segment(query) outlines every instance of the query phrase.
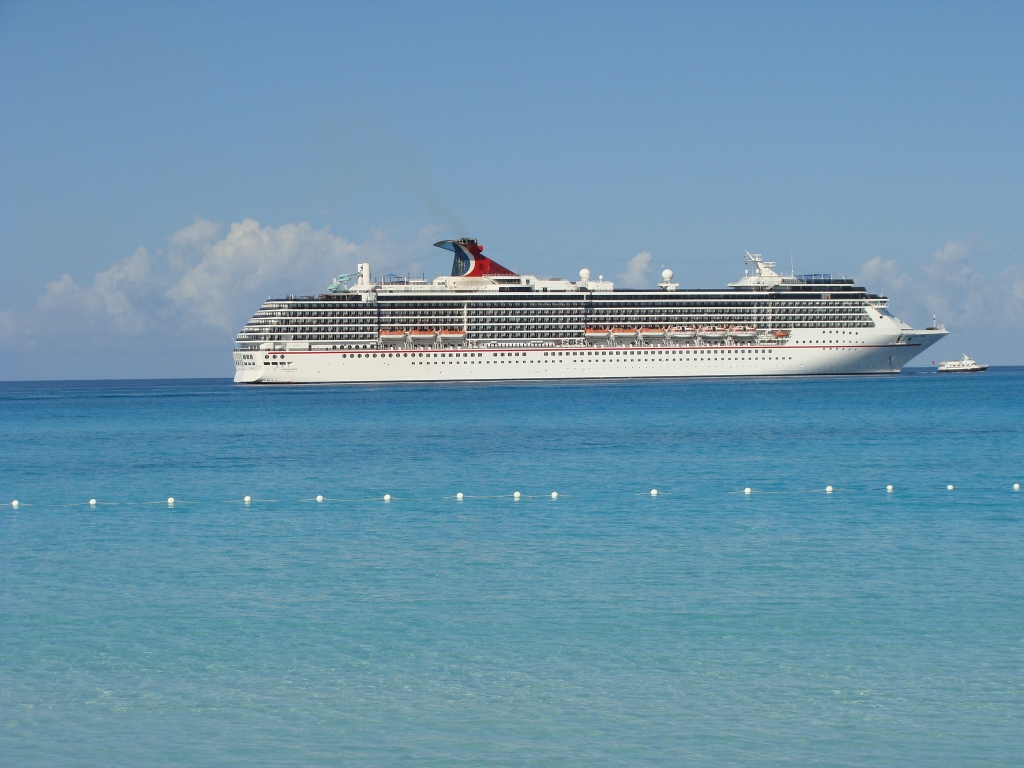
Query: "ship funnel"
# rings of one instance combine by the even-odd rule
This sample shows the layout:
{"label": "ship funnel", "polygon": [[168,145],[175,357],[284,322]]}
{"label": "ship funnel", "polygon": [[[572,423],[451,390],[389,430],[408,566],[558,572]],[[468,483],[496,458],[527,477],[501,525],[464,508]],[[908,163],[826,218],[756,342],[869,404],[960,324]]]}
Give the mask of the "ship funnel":
{"label": "ship funnel", "polygon": [[515,273],[483,255],[483,249],[475,239],[466,238],[455,240],[448,240],[440,241],[434,244],[437,247],[452,251],[455,255],[453,263],[452,276],[459,277],[476,277],[494,275],[515,275]]}

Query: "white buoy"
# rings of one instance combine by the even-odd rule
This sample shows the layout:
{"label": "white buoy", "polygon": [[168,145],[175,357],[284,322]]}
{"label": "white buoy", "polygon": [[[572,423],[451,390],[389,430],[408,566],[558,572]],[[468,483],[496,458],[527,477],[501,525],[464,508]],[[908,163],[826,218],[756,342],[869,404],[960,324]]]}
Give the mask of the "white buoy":
{"label": "white buoy", "polygon": [[518,500],[521,498],[521,494],[519,491],[515,491],[513,495],[514,499]]}
{"label": "white buoy", "polygon": [[458,492],[456,496],[457,500],[461,501],[464,499],[464,495],[462,492]]}
{"label": "white buoy", "polygon": [[551,494],[551,498],[553,499],[557,499],[558,497],[558,493],[556,492],[552,492]]}
{"label": "white buoy", "polygon": [[17,509],[19,506],[19,501],[14,499],[11,503],[12,508]]}
{"label": "white buoy", "polygon": [[826,493],[832,493],[833,491],[833,487],[830,485],[825,487],[827,488],[825,489]]}
{"label": "white buoy", "polygon": [[1015,483],[1013,486],[1013,490],[1015,491],[1019,491],[1020,489],[1020,485],[1019,483]]}
{"label": "white buoy", "polygon": [[657,489],[652,489],[650,492],[651,497],[659,495]]}
{"label": "white buoy", "polygon": [[887,485],[886,489],[889,493],[893,492],[894,489],[892,485],[890,484],[891,485]]}
{"label": "white buoy", "polygon": [[91,507],[95,507],[97,503],[96,498],[95,500],[94,498],[89,500],[89,504]]}
{"label": "white buoy", "polygon": [[746,495],[750,495],[752,493],[752,489],[750,487],[746,487],[744,490],[744,492]]}
{"label": "white buoy", "polygon": [[324,497],[321,495],[317,495],[316,497],[316,501],[318,502],[322,502],[324,501]]}
{"label": "white buoy", "polygon": [[168,497],[167,502],[168,506],[173,506],[175,501],[173,497]]}
{"label": "white buoy", "polygon": [[250,504],[252,499],[249,495],[246,495],[243,499],[243,500],[246,505]]}
{"label": "white buoy", "polygon": [[391,495],[389,494],[385,494],[383,498],[384,501],[386,502],[390,502],[391,498]]}
{"label": "white buoy", "polygon": [[954,486],[952,484],[948,484],[950,485],[947,485],[947,490],[950,491],[954,490]]}

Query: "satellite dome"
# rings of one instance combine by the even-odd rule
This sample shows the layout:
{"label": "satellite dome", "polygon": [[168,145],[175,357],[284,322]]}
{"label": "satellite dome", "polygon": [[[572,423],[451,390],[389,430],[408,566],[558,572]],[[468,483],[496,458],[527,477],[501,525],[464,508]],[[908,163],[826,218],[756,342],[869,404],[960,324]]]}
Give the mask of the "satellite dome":
{"label": "satellite dome", "polygon": [[673,276],[673,271],[670,269],[665,269],[662,273],[662,277],[664,281],[670,281]]}
{"label": "satellite dome", "polygon": [[584,283],[590,280],[591,274],[589,269],[583,267],[579,273],[580,278]]}

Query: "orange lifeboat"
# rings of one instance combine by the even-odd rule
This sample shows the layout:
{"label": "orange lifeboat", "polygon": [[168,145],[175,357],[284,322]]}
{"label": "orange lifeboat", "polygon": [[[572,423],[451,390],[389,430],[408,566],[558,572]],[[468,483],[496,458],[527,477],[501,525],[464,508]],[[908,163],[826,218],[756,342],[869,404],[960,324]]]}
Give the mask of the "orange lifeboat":
{"label": "orange lifeboat", "polygon": [[409,332],[409,339],[414,345],[421,346],[432,346],[437,337],[437,332],[431,329],[416,329]]}

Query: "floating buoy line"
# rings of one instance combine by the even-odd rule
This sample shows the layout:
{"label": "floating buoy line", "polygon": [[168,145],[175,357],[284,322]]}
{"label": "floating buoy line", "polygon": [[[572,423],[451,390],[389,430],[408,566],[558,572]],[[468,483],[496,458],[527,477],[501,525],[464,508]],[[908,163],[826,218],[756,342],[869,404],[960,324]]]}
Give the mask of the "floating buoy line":
{"label": "floating buoy line", "polygon": [[[795,495],[823,493],[827,495],[875,492],[881,490],[888,494],[897,493],[897,489],[890,483],[883,487],[863,487],[841,488],[830,485],[820,488],[788,490],[744,488],[725,492],[729,494],[740,494],[745,496],[762,495]],[[91,498],[87,501],[46,505],[57,507],[67,507],[86,506],[93,510],[99,506],[162,505],[172,508],[182,505],[198,505],[203,501],[177,499],[173,496],[161,501],[124,502],[108,501]],[[386,493],[381,496],[354,498],[332,498],[319,494],[311,498],[299,498],[295,502],[336,503],[352,503],[406,501],[436,501],[439,497],[401,497]],[[553,501],[563,498],[570,498],[557,491],[544,494],[526,495],[517,490],[510,494],[484,495],[471,495],[460,492],[450,496],[442,496],[441,499],[453,499],[460,502],[471,499],[493,499],[510,498],[516,502],[526,499],[549,499]],[[215,503],[239,503],[249,506],[253,504],[282,503],[280,499],[261,499],[247,495],[240,499],[222,499]],[[638,491],[631,494],[646,496],[655,499],[661,496],[669,496],[687,492],[675,492],[652,489],[648,491]],[[40,505],[13,500],[8,504],[13,510]],[[941,487],[927,486],[923,488],[907,489],[913,492],[926,491],[930,488],[941,492]],[[956,490],[955,484],[946,484],[945,492],[952,492]],[[1013,483],[1010,489],[1015,492],[1020,492],[1020,483]],[[994,487],[968,488],[968,490],[999,490]]]}

